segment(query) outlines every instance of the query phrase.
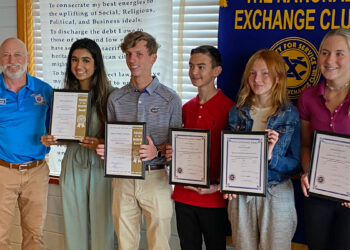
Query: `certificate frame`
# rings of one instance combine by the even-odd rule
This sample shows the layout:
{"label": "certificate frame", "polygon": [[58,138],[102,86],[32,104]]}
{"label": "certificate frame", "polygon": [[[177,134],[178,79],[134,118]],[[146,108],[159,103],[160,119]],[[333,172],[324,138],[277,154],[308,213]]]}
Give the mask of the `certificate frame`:
{"label": "certificate frame", "polygon": [[[221,163],[220,188],[222,193],[231,193],[266,197],[268,162],[268,133],[264,131],[242,132],[222,131],[221,138]],[[237,166],[237,165],[232,166],[232,160],[242,165]],[[252,151],[243,152],[244,149]],[[252,152],[254,149],[256,153]],[[249,170],[254,170],[253,172]]]}
{"label": "certificate frame", "polygon": [[[210,130],[198,129],[176,128],[170,128],[169,131],[170,138],[169,139],[171,145],[173,149],[172,159],[170,163],[169,174],[169,184],[190,186],[207,188],[210,187],[210,178],[209,174],[210,164]],[[191,155],[186,151],[177,150],[180,143],[187,143],[187,146],[191,145],[194,150]],[[193,161],[187,164],[186,160],[187,161],[193,160],[194,154],[199,157],[199,159],[196,156],[197,164],[196,169],[191,169],[193,166]],[[198,175],[200,176],[194,176],[193,170],[198,170],[199,167],[203,172]],[[192,178],[197,177],[194,179]]]}
{"label": "certificate frame", "polygon": [[[64,143],[67,142],[80,142],[87,134],[89,127],[89,123],[91,103],[91,96],[90,91],[86,90],[78,90],[54,89],[52,93],[51,113],[50,120],[49,134],[56,136],[56,140]],[[70,114],[74,117],[69,117],[66,113],[59,116],[56,111],[58,108],[56,104],[59,95],[66,95],[64,94],[76,95],[76,103],[71,103],[71,106],[65,102],[66,108],[75,109],[76,114]],[[70,129],[75,131],[75,135],[61,135],[62,127],[58,127],[58,123],[63,121],[61,120],[67,120],[74,121],[74,124],[70,124]]]}
{"label": "certificate frame", "polygon": [[[350,191],[348,183],[350,176],[350,135],[330,132],[315,129],[314,134],[309,173],[309,181],[310,187],[308,191],[310,195],[331,200],[343,202],[350,202]],[[342,182],[346,183],[342,186]]]}
{"label": "certificate frame", "polygon": [[[145,162],[141,161],[139,154],[139,148],[141,144],[145,144],[146,138],[146,122],[105,122],[105,140],[104,165],[105,177],[139,179],[145,179]],[[112,154],[116,154],[118,153],[113,151],[113,144],[116,149],[121,151],[118,155],[113,157]],[[118,167],[118,169],[115,169],[117,163],[123,162]],[[128,136],[132,136],[129,139]]]}

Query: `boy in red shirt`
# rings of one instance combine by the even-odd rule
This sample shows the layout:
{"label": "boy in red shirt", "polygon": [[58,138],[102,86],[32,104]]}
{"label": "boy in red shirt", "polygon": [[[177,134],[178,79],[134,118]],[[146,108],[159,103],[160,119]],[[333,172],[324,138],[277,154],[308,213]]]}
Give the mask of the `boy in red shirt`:
{"label": "boy in red shirt", "polygon": [[[222,91],[216,88],[214,82],[216,78],[222,71],[220,51],[212,46],[204,45],[191,50],[191,57],[189,63],[189,76],[193,85],[198,88],[198,95],[186,103],[182,109],[182,117],[184,128],[201,129],[206,129],[211,131],[210,146],[210,188],[206,189],[189,186],[176,185],[172,197],[175,202],[175,208],[177,220],[177,227],[182,250],[191,250],[202,249],[202,238],[203,236],[207,250],[226,250],[226,239],[227,217],[226,202],[219,191],[221,148],[221,131],[225,129],[227,124],[228,112],[235,103],[224,95]],[[168,144],[166,154],[167,160],[171,160],[172,147]]]}

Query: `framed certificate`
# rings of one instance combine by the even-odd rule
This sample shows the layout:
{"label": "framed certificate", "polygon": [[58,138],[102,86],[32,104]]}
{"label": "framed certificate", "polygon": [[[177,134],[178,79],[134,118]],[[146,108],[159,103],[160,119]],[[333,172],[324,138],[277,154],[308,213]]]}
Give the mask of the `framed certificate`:
{"label": "framed certificate", "polygon": [[311,195],[318,196],[325,198],[349,202],[350,198],[350,135],[339,134],[315,130],[314,134],[314,138],[309,173],[309,179],[310,187],[309,192]]}
{"label": "framed certificate", "polygon": [[55,136],[58,141],[80,141],[86,134],[88,127],[88,117],[90,105],[90,98],[89,91],[79,91],[57,90],[53,90],[50,130],[49,133]]}
{"label": "framed certificate", "polygon": [[222,131],[222,137],[221,180],[221,192],[260,196],[265,196],[266,192],[267,178],[268,154],[268,132],[236,132]]}
{"label": "framed certificate", "polygon": [[209,170],[210,134],[210,130],[186,129],[170,128],[170,142],[173,149],[172,160],[170,166],[170,176],[169,180],[171,184],[185,185],[201,187],[210,187],[209,174]]}
{"label": "framed certificate", "polygon": [[113,123],[106,123],[105,128],[105,153],[104,157],[105,167],[105,176],[109,177],[145,179],[145,167],[139,156],[139,151],[141,144],[145,144],[146,123],[142,122],[137,122],[133,123],[129,122],[117,122]]}

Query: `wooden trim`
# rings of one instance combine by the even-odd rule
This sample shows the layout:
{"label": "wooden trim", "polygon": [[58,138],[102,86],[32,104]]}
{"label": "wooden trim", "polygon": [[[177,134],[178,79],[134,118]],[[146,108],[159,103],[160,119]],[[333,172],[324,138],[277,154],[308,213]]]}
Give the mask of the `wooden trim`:
{"label": "wooden trim", "polygon": [[291,246],[291,250],[308,250],[308,246],[303,244],[298,243],[294,243],[294,241]]}
{"label": "wooden trim", "polygon": [[26,0],[17,0],[17,37],[25,43],[26,43]]}
{"label": "wooden trim", "polygon": [[49,183],[52,184],[59,184],[59,177],[51,176],[50,175]]}
{"label": "wooden trim", "polygon": [[32,25],[33,21],[32,14],[32,0],[16,0],[17,6],[17,37],[21,40],[26,44],[29,57],[28,72],[29,74],[34,75],[33,53],[33,29]]}

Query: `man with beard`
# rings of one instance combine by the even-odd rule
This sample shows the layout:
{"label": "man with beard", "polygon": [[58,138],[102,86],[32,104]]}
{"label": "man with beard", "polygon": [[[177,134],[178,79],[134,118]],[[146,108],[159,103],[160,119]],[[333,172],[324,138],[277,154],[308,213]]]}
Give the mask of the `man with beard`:
{"label": "man with beard", "polygon": [[43,249],[43,243],[42,238],[44,222],[46,217],[49,170],[44,158],[49,149],[40,143],[41,136],[46,133],[49,121],[52,88],[46,83],[28,74],[26,70],[29,60],[27,51],[24,43],[16,38],[8,38],[0,45],[0,66],[2,73],[0,77],[0,250],[10,249],[10,231],[15,213],[15,205],[17,201],[19,206],[23,239],[22,244],[22,250],[30,249],[35,250]]}

